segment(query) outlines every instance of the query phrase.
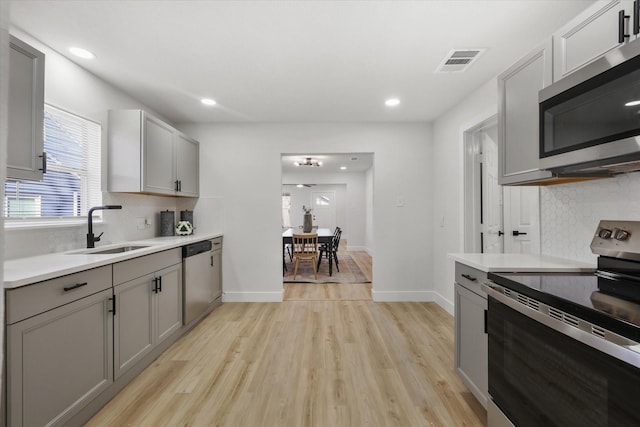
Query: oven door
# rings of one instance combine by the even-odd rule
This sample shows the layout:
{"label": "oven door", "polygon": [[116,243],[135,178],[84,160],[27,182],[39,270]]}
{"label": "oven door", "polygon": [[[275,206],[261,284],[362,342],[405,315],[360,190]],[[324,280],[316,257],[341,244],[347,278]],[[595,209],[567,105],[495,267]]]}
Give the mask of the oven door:
{"label": "oven door", "polygon": [[[498,409],[517,427],[557,426],[568,427],[640,425],[640,412],[637,407],[640,394],[640,369],[579,341],[580,334],[569,330],[569,336],[522,313],[538,313],[524,304],[509,301],[508,297],[495,295],[495,291],[489,295],[488,306],[489,364],[489,395]],[[580,332],[576,327],[564,325]],[[507,298],[503,302],[496,298]]]}

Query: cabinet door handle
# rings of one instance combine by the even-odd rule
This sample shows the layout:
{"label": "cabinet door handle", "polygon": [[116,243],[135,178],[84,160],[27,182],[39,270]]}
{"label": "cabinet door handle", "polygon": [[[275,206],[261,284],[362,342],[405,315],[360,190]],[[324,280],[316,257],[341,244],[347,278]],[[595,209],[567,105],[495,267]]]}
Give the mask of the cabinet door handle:
{"label": "cabinet door handle", "polygon": [[158,278],[158,292],[162,292],[162,276],[161,276],[159,277]]}
{"label": "cabinet door handle", "polygon": [[176,180],[175,183],[175,191],[179,191],[179,180]]}
{"label": "cabinet door handle", "polygon": [[517,230],[513,230],[512,233],[513,236],[526,235],[527,235],[527,232],[520,232]]}
{"label": "cabinet door handle", "polygon": [[153,280],[154,286],[152,291],[155,293],[158,293],[158,279],[156,276]]}
{"label": "cabinet door handle", "polygon": [[488,332],[488,325],[487,327],[488,319],[488,310],[484,310],[484,333],[487,334]]}
{"label": "cabinet door handle", "polygon": [[466,274],[461,274],[461,276],[469,280],[474,282],[478,280],[474,277],[470,275]]}
{"label": "cabinet door handle", "polygon": [[47,153],[43,151],[42,155],[37,156],[40,158],[42,158],[42,168],[39,168],[39,170],[43,172],[44,173],[42,174],[47,173]]}
{"label": "cabinet door handle", "polygon": [[114,317],[116,314],[116,295],[114,294],[112,298],[110,298],[108,299],[112,301],[112,309],[110,310],[107,311],[114,314],[113,315]]}
{"label": "cabinet door handle", "polygon": [[181,180],[178,180],[178,191],[182,192],[180,191],[182,191],[181,188]]}
{"label": "cabinet door handle", "polygon": [[500,230],[499,229],[498,234],[499,237],[505,234],[505,233]]}
{"label": "cabinet door handle", "polygon": [[211,255],[210,260],[210,264],[212,268],[214,264],[213,258],[213,255]]}
{"label": "cabinet door handle", "polygon": [[85,282],[84,283],[80,283],[66,287],[65,287],[62,289],[66,292],[82,287],[87,285],[89,283]]}
{"label": "cabinet door handle", "polygon": [[618,43],[624,43],[626,39],[630,37],[627,33],[626,35],[625,26],[625,22],[629,17],[629,15],[625,15],[625,11],[624,10],[620,10],[618,16]]}
{"label": "cabinet door handle", "polygon": [[633,34],[636,35],[640,33],[640,8],[639,10],[640,3],[636,0],[633,3]]}

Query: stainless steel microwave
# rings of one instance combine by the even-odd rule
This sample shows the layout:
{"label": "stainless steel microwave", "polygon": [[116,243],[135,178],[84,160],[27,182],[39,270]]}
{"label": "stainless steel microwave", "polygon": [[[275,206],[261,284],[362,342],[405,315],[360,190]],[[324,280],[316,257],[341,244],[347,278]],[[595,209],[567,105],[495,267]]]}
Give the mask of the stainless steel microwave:
{"label": "stainless steel microwave", "polygon": [[607,175],[640,170],[640,39],[618,48],[539,92],[540,148],[540,167],[561,175],[582,174]]}

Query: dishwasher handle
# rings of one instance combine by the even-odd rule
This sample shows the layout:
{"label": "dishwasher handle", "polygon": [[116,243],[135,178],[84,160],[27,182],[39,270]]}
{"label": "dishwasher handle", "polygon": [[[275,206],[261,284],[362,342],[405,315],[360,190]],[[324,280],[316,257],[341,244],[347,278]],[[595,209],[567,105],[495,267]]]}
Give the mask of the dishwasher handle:
{"label": "dishwasher handle", "polygon": [[186,258],[197,255],[201,253],[211,251],[212,249],[212,241],[208,240],[203,241],[183,246],[183,258]]}

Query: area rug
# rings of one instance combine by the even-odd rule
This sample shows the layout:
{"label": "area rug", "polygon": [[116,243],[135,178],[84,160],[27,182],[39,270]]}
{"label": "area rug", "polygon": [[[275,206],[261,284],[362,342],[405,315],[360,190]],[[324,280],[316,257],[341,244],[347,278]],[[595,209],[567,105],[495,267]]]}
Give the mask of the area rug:
{"label": "area rug", "polygon": [[333,274],[329,277],[329,263],[327,258],[323,257],[317,275],[317,279],[315,279],[312,265],[310,261],[300,261],[297,274],[294,281],[294,271],[295,261],[290,261],[287,255],[286,262],[287,271],[284,271],[283,282],[288,283],[370,283],[370,282],[355,262],[350,255],[338,253],[338,258],[340,271],[338,272],[334,263],[333,268]]}

